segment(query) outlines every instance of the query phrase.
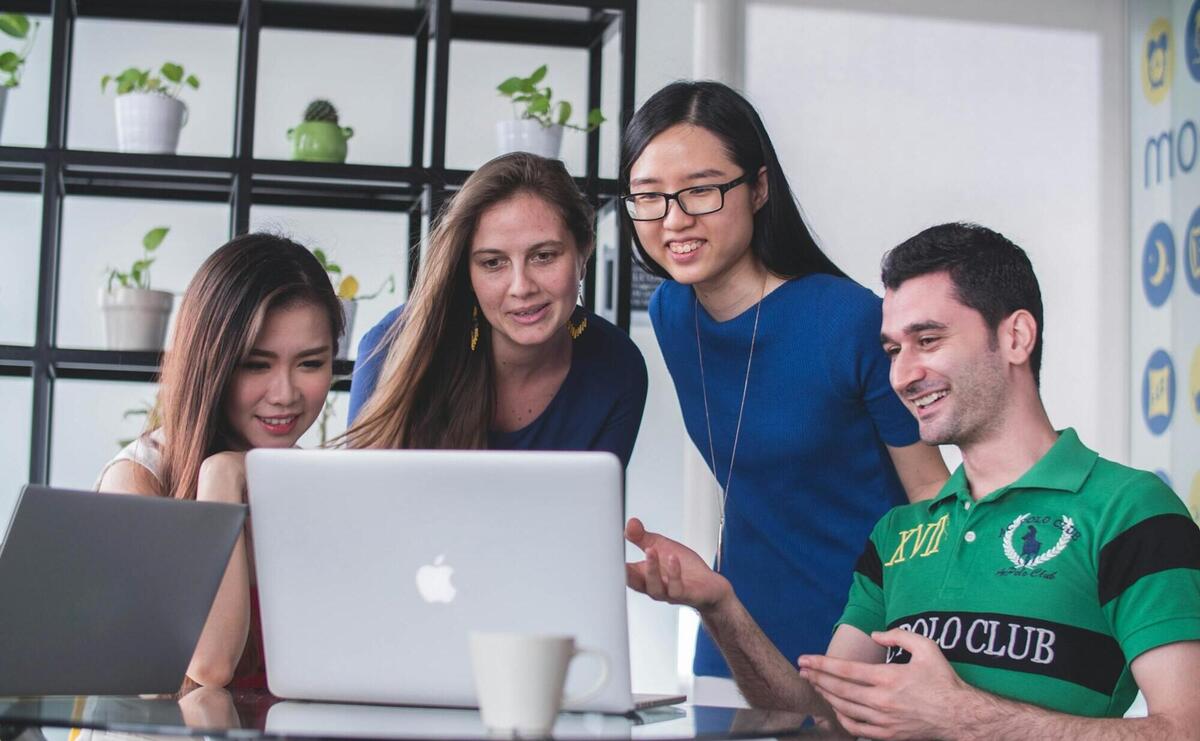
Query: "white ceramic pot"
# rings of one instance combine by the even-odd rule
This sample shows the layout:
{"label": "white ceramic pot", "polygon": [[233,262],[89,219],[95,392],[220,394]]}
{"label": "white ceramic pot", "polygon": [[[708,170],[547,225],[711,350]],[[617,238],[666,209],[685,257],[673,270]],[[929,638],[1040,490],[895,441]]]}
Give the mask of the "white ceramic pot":
{"label": "white ceramic pot", "polygon": [[350,347],[350,339],[352,335],[355,316],[357,308],[357,300],[340,299],[345,319],[344,332],[343,336],[339,338],[336,359],[347,359]]}
{"label": "white ceramic pot", "polygon": [[520,151],[532,153],[551,159],[558,159],[563,131],[563,127],[559,125],[544,128],[538,121],[531,119],[511,119],[497,122],[496,128],[498,152],[499,155]]}
{"label": "white ceramic pot", "polygon": [[8,91],[7,87],[0,86],[0,133],[2,133],[6,100]]}
{"label": "white ceramic pot", "polygon": [[164,349],[169,319],[173,305],[174,295],[164,291],[119,287],[110,292],[103,287],[99,291],[99,302],[101,307],[107,348],[111,350],[128,350],[159,351]]}
{"label": "white ceramic pot", "polygon": [[115,106],[118,146],[120,152],[174,154],[177,148],[180,132],[187,119],[187,108],[183,102],[168,95],[157,93],[134,93],[116,96]]}

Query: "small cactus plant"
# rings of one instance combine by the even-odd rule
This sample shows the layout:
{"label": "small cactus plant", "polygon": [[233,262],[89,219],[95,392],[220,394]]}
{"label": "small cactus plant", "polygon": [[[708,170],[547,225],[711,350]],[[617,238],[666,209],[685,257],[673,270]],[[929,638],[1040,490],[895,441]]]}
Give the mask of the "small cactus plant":
{"label": "small cactus plant", "polygon": [[353,136],[353,128],[340,126],[338,112],[332,103],[324,99],[315,99],[308,104],[304,112],[304,120],[294,128],[288,130],[287,136],[292,142],[292,160],[341,163],[345,161],[347,153],[347,140]]}
{"label": "small cactus plant", "polygon": [[307,107],[304,114],[304,121],[326,121],[334,124],[338,124],[338,114],[336,108],[328,100],[318,99],[312,101]]}

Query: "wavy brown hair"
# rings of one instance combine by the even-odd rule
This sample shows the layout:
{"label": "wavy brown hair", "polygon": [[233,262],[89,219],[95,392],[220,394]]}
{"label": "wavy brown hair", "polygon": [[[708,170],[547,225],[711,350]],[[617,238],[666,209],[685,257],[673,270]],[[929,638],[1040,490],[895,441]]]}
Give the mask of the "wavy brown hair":
{"label": "wavy brown hair", "polygon": [[472,352],[469,340],[477,301],[470,282],[469,251],[481,215],[488,209],[523,193],[539,197],[556,210],[585,260],[590,255],[594,242],[594,211],[561,162],[526,153],[514,153],[495,158],[474,172],[446,205],[430,236],[417,280],[407,304],[378,347],[387,354],[376,389],[339,443],[359,448],[485,449],[495,401],[491,331],[481,311],[478,316],[480,331],[477,349]]}
{"label": "wavy brown hair", "polygon": [[171,345],[164,357],[156,415],[157,426],[163,433],[161,482],[164,495],[179,499],[195,499],[201,463],[212,454],[236,448],[239,442],[222,414],[222,404],[231,376],[252,348],[270,310],[308,302],[328,313],[334,352],[344,326],[343,312],[325,270],[305,247],[285,237],[254,232],[231,240],[207,258],[191,281],[182,299]]}

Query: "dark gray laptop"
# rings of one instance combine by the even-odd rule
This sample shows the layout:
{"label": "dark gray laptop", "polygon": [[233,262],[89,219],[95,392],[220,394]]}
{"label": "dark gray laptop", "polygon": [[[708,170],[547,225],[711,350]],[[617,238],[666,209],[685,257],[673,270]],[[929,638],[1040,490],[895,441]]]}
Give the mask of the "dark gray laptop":
{"label": "dark gray laptop", "polygon": [[165,498],[71,491],[31,485],[24,487],[0,549],[0,695],[57,694],[129,694],[174,692],[179,688],[246,515],[246,506],[177,500]]}

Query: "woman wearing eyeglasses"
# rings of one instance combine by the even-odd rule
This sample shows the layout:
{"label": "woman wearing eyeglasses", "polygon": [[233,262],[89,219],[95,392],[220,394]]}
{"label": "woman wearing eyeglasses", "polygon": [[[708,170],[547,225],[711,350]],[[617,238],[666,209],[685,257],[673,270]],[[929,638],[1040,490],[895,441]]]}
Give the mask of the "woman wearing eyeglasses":
{"label": "woman wearing eyeglasses", "polygon": [[[799,211],[766,130],[753,107],[734,90],[715,82],[676,82],[657,92],[635,115],[624,132],[620,176],[626,216],[632,221],[637,249],[647,269],[666,280],[650,299],[649,314],[678,394],[687,431],[720,484],[722,514],[714,567],[726,577],[762,628],[786,657],[823,652],[845,602],[856,560],[874,523],[893,506],[933,495],[949,475],[936,449],[919,443],[917,424],[888,385],[889,362],[880,345],[881,299],[847,277],[817,246]],[[694,701],[705,705],[738,701],[728,667],[711,638],[702,630],[696,647]]]}

